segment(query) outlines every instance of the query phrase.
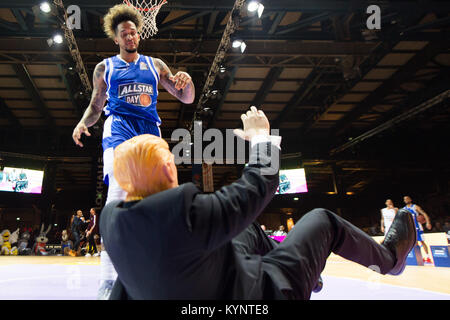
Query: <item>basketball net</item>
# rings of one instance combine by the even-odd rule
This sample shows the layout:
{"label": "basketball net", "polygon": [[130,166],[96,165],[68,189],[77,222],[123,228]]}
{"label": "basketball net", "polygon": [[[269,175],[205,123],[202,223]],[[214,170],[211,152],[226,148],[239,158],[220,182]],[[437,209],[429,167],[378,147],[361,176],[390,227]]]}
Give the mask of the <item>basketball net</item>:
{"label": "basketball net", "polygon": [[160,8],[168,1],[166,0],[123,0],[123,3],[133,8],[138,11],[143,17],[144,22],[140,32],[140,36],[142,39],[146,39],[156,34],[158,30],[156,23],[156,17],[159,12]]}

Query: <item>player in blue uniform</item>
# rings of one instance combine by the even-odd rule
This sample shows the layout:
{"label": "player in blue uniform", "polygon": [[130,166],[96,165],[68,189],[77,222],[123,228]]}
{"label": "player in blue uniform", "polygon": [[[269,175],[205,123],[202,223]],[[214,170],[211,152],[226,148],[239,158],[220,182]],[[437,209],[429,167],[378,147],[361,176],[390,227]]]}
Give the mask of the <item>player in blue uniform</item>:
{"label": "player in blue uniform", "polygon": [[428,255],[429,253],[428,247],[423,238],[423,229],[422,225],[418,221],[418,215],[420,214],[424,216],[426,223],[426,228],[430,231],[432,227],[431,222],[429,217],[426,213],[421,207],[417,205],[412,203],[412,199],[408,196],[404,196],[403,200],[404,200],[405,205],[404,209],[408,210],[412,215],[416,226],[417,234],[417,239],[419,246],[423,247],[426,255],[424,259],[423,258],[424,262],[431,263],[431,260]]}
{"label": "player in blue uniform", "polygon": [[[108,58],[96,65],[93,77],[93,90],[90,103],[83,116],[73,132],[73,139],[78,146],[83,147],[81,140],[82,133],[90,137],[88,129],[96,123],[104,110],[107,117],[104,126],[102,146],[103,146],[104,180],[108,187],[107,203],[112,201],[125,199],[126,194],[120,187],[114,178],[113,169],[113,163],[114,149],[123,142],[135,136],[143,134],[150,134],[161,136],[160,126],[161,122],[157,112],[157,100],[159,83],[171,94],[185,104],[192,104],[195,98],[195,88],[191,78],[186,72],[179,72],[174,75],[162,60],[142,55],[137,52],[140,40],[139,31],[143,24],[143,17],[135,10],[123,4],[112,7],[104,18],[104,29],[106,33],[120,48],[119,55]],[[99,299],[107,299],[114,281],[117,275],[104,249],[101,254],[102,276],[102,282],[99,294]]]}

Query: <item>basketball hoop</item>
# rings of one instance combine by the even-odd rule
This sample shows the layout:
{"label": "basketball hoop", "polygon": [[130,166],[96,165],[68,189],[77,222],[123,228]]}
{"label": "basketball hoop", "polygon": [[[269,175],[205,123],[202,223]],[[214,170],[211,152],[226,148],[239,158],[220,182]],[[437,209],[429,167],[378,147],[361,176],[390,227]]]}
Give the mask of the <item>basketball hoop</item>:
{"label": "basketball hoop", "polygon": [[156,34],[158,30],[156,23],[156,17],[159,12],[160,8],[168,1],[166,0],[123,0],[123,3],[131,7],[140,12],[143,17],[144,22],[140,34],[141,39],[146,39]]}

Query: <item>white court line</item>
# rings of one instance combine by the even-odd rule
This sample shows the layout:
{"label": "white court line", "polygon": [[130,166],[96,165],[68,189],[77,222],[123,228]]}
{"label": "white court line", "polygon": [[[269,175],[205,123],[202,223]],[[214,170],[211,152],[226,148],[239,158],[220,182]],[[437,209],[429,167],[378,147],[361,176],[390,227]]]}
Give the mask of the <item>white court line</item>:
{"label": "white court line", "polygon": [[[60,275],[42,276],[33,277],[21,278],[5,279],[1,279],[0,282],[1,283],[9,282],[14,281],[18,281],[35,280],[53,278],[67,278],[71,275],[67,274],[65,275]],[[99,275],[95,274],[84,274],[84,273],[79,277],[86,277],[84,276],[91,277],[96,277]]]}
{"label": "white court line", "polygon": [[[324,275],[323,277],[324,279],[329,277],[337,279],[343,279],[357,281],[364,283],[367,285],[368,284],[378,283],[383,286],[388,286],[393,287],[410,290],[414,290],[427,293],[438,294],[446,296],[450,299],[450,294],[445,293],[438,291],[433,291],[419,288],[402,286],[398,285],[388,284],[380,282],[374,281],[366,281],[364,280],[347,277],[328,276]],[[325,287],[325,283],[324,281],[324,285]]]}

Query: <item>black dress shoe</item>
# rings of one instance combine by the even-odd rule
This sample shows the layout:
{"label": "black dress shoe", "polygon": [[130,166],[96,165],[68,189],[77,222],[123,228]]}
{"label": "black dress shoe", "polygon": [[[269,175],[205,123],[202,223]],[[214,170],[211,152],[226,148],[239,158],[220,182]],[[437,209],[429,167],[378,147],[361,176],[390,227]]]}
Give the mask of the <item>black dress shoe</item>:
{"label": "black dress shoe", "polygon": [[314,293],[317,293],[321,291],[323,287],[323,281],[320,275],[319,278],[315,288],[313,290]]}
{"label": "black dress shoe", "polygon": [[388,232],[387,233],[382,244],[390,250],[394,255],[396,259],[396,262],[393,268],[388,274],[393,275],[400,275],[403,271],[406,265],[406,258],[408,254],[413,248],[415,245],[417,240],[416,227],[411,213],[405,209],[400,209],[397,213]]}

